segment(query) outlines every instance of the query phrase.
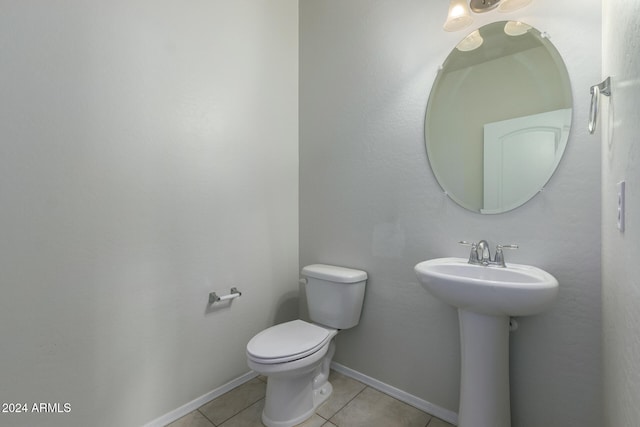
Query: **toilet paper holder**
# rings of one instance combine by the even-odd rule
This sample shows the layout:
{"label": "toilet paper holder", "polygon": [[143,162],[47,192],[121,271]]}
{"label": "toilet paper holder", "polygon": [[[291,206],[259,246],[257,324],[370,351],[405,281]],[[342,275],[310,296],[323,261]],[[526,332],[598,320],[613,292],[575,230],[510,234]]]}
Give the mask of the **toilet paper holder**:
{"label": "toilet paper holder", "polygon": [[236,287],[232,287],[230,290],[230,294],[220,296],[215,292],[213,292],[209,293],[209,304],[213,304],[218,302],[230,300],[240,297],[242,294]]}

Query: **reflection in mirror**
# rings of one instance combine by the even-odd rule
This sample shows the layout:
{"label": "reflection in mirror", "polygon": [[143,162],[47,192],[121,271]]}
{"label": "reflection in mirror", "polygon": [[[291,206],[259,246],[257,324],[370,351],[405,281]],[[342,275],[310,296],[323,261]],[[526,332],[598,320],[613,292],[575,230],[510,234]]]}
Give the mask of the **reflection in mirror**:
{"label": "reflection in mirror", "polygon": [[428,157],[433,171],[439,183],[451,198],[466,209],[482,213],[501,213],[515,208],[525,203],[541,190],[558,166],[567,142],[571,123],[572,99],[568,73],[560,55],[545,35],[528,25],[511,21],[488,24],[464,38],[448,56],[437,76],[429,98],[425,123],[425,134]]}

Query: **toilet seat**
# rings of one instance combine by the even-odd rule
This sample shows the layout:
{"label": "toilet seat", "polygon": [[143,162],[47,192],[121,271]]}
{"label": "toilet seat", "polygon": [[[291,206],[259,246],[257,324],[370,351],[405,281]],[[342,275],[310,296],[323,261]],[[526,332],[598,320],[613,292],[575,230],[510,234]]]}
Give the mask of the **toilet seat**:
{"label": "toilet seat", "polygon": [[272,364],[285,363],[304,358],[316,352],[327,345],[336,332],[301,320],[295,320],[273,326],[259,333],[251,339],[247,345],[247,356],[255,362],[263,364]]}

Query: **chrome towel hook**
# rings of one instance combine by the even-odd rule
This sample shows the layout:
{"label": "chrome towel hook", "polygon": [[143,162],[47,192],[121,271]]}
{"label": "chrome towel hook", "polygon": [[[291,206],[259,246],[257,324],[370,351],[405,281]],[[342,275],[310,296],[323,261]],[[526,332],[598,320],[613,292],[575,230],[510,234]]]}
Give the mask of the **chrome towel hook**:
{"label": "chrome towel hook", "polygon": [[611,78],[607,77],[604,81],[597,85],[591,86],[590,90],[591,96],[591,102],[589,118],[588,129],[590,134],[595,133],[597,120],[599,105],[599,100],[600,94],[607,96],[611,96]]}

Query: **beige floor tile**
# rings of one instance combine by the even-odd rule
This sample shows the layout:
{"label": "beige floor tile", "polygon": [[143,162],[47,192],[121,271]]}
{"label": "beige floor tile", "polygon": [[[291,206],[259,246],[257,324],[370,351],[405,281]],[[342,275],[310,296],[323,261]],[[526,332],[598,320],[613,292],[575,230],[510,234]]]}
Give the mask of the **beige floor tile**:
{"label": "beige floor tile", "polygon": [[220,425],[220,427],[264,427],[261,421],[261,416],[264,405],[264,399],[260,400],[229,419]]}
{"label": "beige floor tile", "polygon": [[456,427],[444,421],[434,417],[427,426],[428,427]]}
{"label": "beige floor tile", "polygon": [[[220,427],[264,427],[261,421],[261,417],[264,406],[264,399],[263,399],[221,424]],[[327,420],[315,414],[309,419],[295,427],[321,427],[326,424]]]}
{"label": "beige floor tile", "polygon": [[266,390],[266,384],[257,378],[255,378],[250,381],[230,391],[199,408],[200,411],[215,424],[219,425],[230,418],[264,398]]}
{"label": "beige floor tile", "polygon": [[326,423],[321,426],[324,427],[336,427],[338,426],[334,426],[336,425],[328,421]]}
{"label": "beige floor tile", "polygon": [[397,400],[376,390],[367,387],[344,408],[329,420],[337,426],[352,427],[425,427],[430,420],[431,416],[411,406]]}
{"label": "beige floor tile", "polygon": [[167,427],[212,427],[214,426],[210,421],[206,419],[204,415],[197,411],[194,411],[166,426]]}
{"label": "beige floor tile", "polygon": [[331,370],[329,380],[333,387],[333,391],[329,399],[318,408],[315,412],[326,419],[330,419],[332,417],[359,393],[363,390],[366,386],[358,381],[334,371]]}
{"label": "beige floor tile", "polygon": [[296,427],[322,427],[326,425],[327,421],[327,420],[323,418],[316,414],[315,414],[310,418],[302,423],[297,425]]}

